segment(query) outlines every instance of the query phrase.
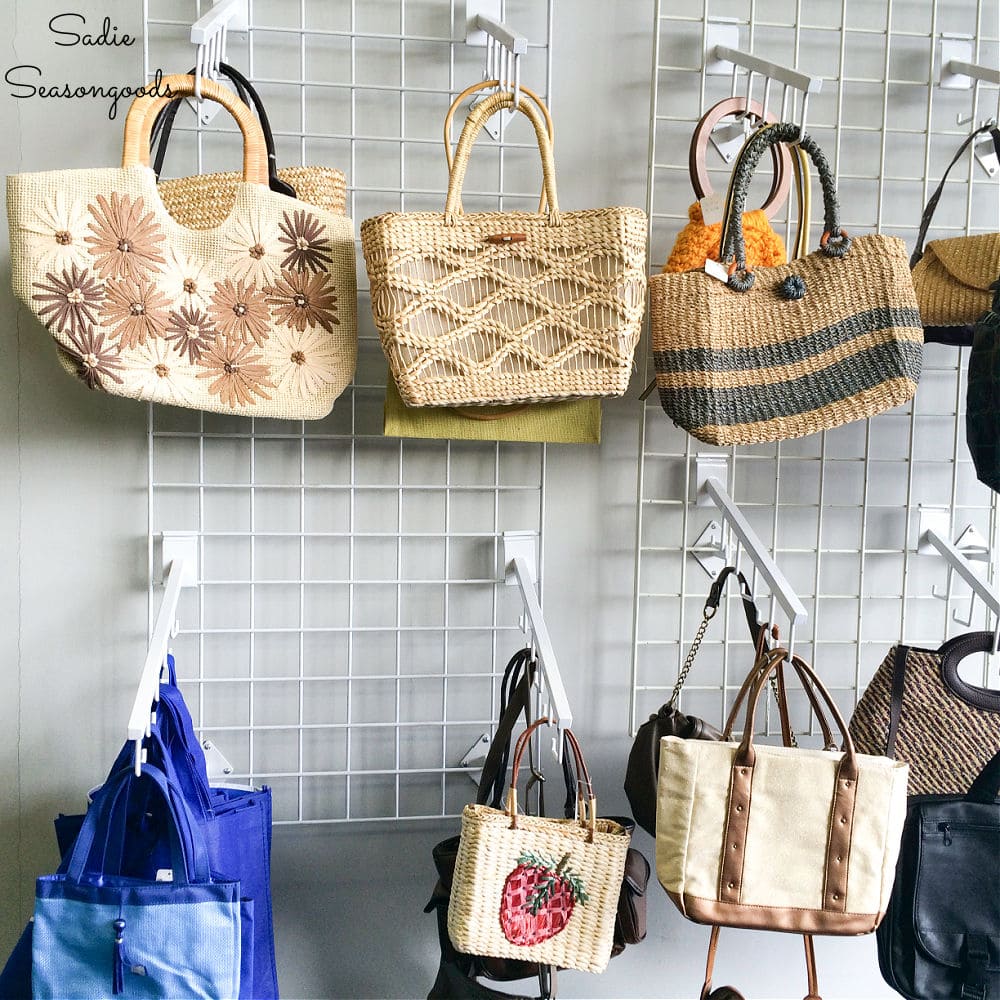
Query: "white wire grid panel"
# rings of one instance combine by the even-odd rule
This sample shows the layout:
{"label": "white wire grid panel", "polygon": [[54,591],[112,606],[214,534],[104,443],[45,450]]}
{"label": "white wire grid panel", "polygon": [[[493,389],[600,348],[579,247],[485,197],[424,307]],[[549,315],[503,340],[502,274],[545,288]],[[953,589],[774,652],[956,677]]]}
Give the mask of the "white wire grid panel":
{"label": "white wire grid panel", "polygon": [[[777,444],[725,450],[702,445],[671,424],[653,394],[645,407],[640,436],[633,673],[632,728],[665,702],[698,624],[711,580],[691,554],[704,528],[719,516],[714,507],[695,507],[695,454],[715,452],[730,456],[730,491],[804,603],[809,617],[795,632],[796,650],[813,662],[847,715],[892,643],[900,641],[935,647],[951,633],[990,626],[980,603],[971,616],[964,584],[952,586],[941,558],[915,554],[919,505],[947,507],[952,511],[952,538],[971,523],[989,540],[995,558],[998,539],[995,497],[976,479],[965,441],[964,404],[968,350],[928,346],[921,383],[913,404],[821,434]],[[938,43],[942,34],[974,39],[973,63],[998,67],[998,0],[883,0],[700,0],[657,0],[651,110],[649,199],[652,267],[660,269],[693,201],[686,158],[692,129],[705,110],[731,93],[733,77],[703,74],[707,24],[721,18],[740,23],[740,49],[824,79],[821,91],[809,100],[807,130],[826,152],[837,176],[844,226],[852,233],[879,231],[903,237],[912,249],[923,205],[965,135],[984,118],[997,116],[997,87],[981,84],[970,90],[940,89]],[[684,710],[720,722],[750,664],[751,649],[733,586],[720,621],[713,623],[684,690]],[[931,238],[1000,228],[997,182],[970,155],[953,170],[933,223]],[[710,148],[714,187],[725,189],[728,165]],[[798,730],[809,728],[805,698],[792,692]],[[984,659],[978,678],[997,686],[997,668]],[[762,615],[770,605],[762,579],[757,592]],[[741,70],[735,92],[745,96],[748,80]],[[764,85],[757,76],[754,96],[760,101]],[[770,107],[777,108],[782,91],[774,89]]]}
{"label": "white wire grid panel", "polygon": [[[360,353],[356,378],[325,421],[304,423],[255,420],[151,406],[149,420],[149,549],[163,530],[196,534],[200,542],[199,588],[183,594],[175,650],[181,682],[198,726],[235,765],[234,779],[272,786],[276,822],[335,822],[457,815],[469,798],[470,780],[458,762],[497,716],[498,670],[521,644],[518,589],[503,586],[499,562],[503,530],[542,531],[545,454],[543,445],[389,439],[381,435],[386,368],[371,317],[364,263],[358,253]],[[356,222],[384,211],[443,209],[447,178],[440,133],[453,95],[482,76],[486,51],[455,40],[455,0],[251,0],[250,32],[229,37],[229,60],[258,84],[275,132],[279,165],[336,165],[348,174],[348,212]],[[470,166],[464,200],[468,210],[534,207],[541,173],[530,128],[514,121],[500,145],[482,137]],[[210,4],[184,0],[144,0],[145,72],[186,72],[196,61],[189,26]],[[230,169],[239,162],[239,133],[222,112],[204,129],[185,111],[167,157],[166,176]],[[524,83],[549,96],[551,1],[509,0],[502,16],[531,42],[521,73]]]}

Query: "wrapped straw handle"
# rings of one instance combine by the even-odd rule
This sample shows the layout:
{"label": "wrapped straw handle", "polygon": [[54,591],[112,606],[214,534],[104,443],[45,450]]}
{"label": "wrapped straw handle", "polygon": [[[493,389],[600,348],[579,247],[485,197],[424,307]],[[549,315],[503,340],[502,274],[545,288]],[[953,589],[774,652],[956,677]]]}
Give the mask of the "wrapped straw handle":
{"label": "wrapped straw handle", "polygon": [[[446,225],[456,225],[458,216],[462,214],[461,195],[469,159],[475,139],[491,116],[501,110],[514,107],[514,95],[509,92],[501,92],[493,95],[473,109],[466,121],[458,142],[450,175],[444,214]],[[549,225],[561,225],[557,194],[553,154],[545,117],[533,104],[522,100],[517,104],[516,109],[528,117],[534,128],[542,162],[544,195],[547,201]]]}
{"label": "wrapped straw handle", "polygon": [[[449,172],[453,169],[453,161],[451,135],[454,116],[462,102],[470,95],[480,91],[499,87],[501,82],[497,80],[481,81],[466,88],[454,99],[446,115],[443,132],[446,158]],[[552,119],[547,107],[542,99],[531,89],[523,85],[519,88],[521,93],[526,95],[534,102],[545,118],[550,144],[554,143],[554,129]],[[543,213],[546,208],[546,195],[543,187],[540,198],[538,212]]]}
{"label": "wrapped straw handle", "polygon": [[[582,791],[577,798],[580,811],[580,824],[588,828],[588,843],[593,841],[596,828],[596,798],[587,766],[577,739],[571,730],[566,729],[563,734],[574,756],[578,780],[584,785],[586,795]],[[522,756],[533,733],[542,725],[551,722],[547,717],[541,717],[521,733],[515,747],[511,772],[511,782],[507,798],[507,813],[510,820],[510,829],[516,829],[518,820],[517,805],[517,783]]]}
{"label": "wrapped straw handle", "polygon": [[[122,163],[123,167],[150,165],[150,137],[157,115],[172,101],[187,96],[194,96],[196,77],[189,75],[170,75],[162,79],[161,86],[170,91],[171,97],[161,97],[145,94],[134,99],[126,116]],[[267,146],[262,127],[250,108],[236,97],[231,91],[212,80],[203,78],[200,82],[202,96],[220,104],[235,118],[243,136],[243,180],[248,183],[267,185],[269,180]]]}
{"label": "wrapped straw handle", "polygon": [[737,291],[748,291],[753,285],[753,271],[746,268],[746,257],[742,218],[751,179],[763,152],[777,143],[796,143],[811,157],[817,169],[823,193],[824,209],[824,230],[819,249],[829,257],[842,257],[849,251],[851,239],[840,225],[840,209],[832,170],[822,150],[808,134],[801,135],[799,126],[791,123],[780,123],[763,127],[748,140],[731,182],[732,192],[730,211],[725,223],[727,231],[721,254],[722,261],[730,263],[729,286]]}

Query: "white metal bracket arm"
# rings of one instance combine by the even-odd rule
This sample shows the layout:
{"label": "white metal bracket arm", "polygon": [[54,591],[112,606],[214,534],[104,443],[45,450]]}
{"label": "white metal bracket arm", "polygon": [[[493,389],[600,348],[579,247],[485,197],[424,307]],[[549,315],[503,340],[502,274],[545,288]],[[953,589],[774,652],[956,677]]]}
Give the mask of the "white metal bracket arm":
{"label": "white metal bracket arm", "polygon": [[[949,540],[949,511],[945,508],[922,508],[920,509],[919,534],[917,550],[919,554],[938,554],[946,560],[950,572],[954,571],[995,616],[1000,617],[1000,599],[973,565],[973,559],[980,562],[989,560],[989,550],[978,544],[964,549]],[[963,538],[967,537],[968,532],[964,532]]]}

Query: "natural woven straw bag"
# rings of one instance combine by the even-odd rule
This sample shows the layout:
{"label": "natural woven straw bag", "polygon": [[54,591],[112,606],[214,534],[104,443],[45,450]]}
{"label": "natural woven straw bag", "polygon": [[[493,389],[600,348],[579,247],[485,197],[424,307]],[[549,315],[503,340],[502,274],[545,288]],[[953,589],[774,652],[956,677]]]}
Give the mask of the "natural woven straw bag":
{"label": "natural woven straw bag", "polygon": [[984,133],[989,132],[1000,156],[1000,132],[994,123],[977,129],[963,141],[926,205],[920,223],[916,245],[910,261],[922,321],[926,327],[948,327],[974,324],[990,307],[991,299],[990,285],[1000,276],[1000,233],[990,233],[931,241],[924,246],[926,235],[949,173],[971,144]]}
{"label": "natural woven straw bag", "polygon": [[751,174],[763,151],[775,142],[798,142],[800,132],[795,125],[781,124],[763,128],[751,138],[732,181],[721,259],[729,263],[728,284],[701,271],[657,275],[650,279],[651,332],[660,402],[673,420],[700,440],[717,445],[753,444],[802,436],[872,415],[906,402],[914,395],[921,368],[923,333],[902,240],[875,234],[851,240],[841,228],[833,178],[824,155],[808,135],[800,142],[817,167],[824,195],[824,232],[820,250],[784,266],[746,269],[741,221]]}
{"label": "natural woven straw bag", "polygon": [[[346,211],[346,178],[343,172],[334,168],[316,166],[276,167],[276,152],[268,115],[262,100],[250,81],[232,66],[222,62],[218,69],[232,81],[241,99],[256,110],[264,136],[267,149],[270,187],[336,215],[344,215]],[[218,172],[157,181],[160,197],[171,216],[184,226],[194,229],[208,229],[220,226],[231,211],[242,176],[237,172]],[[175,101],[161,112],[153,126],[153,143],[157,146],[153,166],[159,178],[175,116],[181,104]]]}
{"label": "natural woven straw bag", "polygon": [[516,744],[506,811],[475,804],[465,806],[448,912],[448,933],[457,951],[469,954],[520,959],[597,973],[604,971],[611,956],[616,913],[631,835],[616,821],[596,818],[596,800],[583,757],[574,735],[566,730],[586,796],[579,799],[579,820],[563,820],[518,815],[516,786],[521,757],[534,730],[549,720],[542,718],[524,731]]}
{"label": "natural woven straw bag", "polygon": [[863,753],[883,754],[909,763],[909,795],[959,794],[967,790],[1000,745],[1000,692],[971,685],[960,676],[959,664],[966,656],[993,651],[993,632],[975,632],[954,637],[935,650],[898,645],[891,648],[859,701],[850,722],[850,731],[858,749]]}
{"label": "natural woven straw bag", "polygon": [[[122,167],[19,174],[7,179],[13,290],[50,330],[66,365],[91,388],[126,397],[246,416],[304,419],[323,418],[354,374],[357,348],[355,255],[351,221],[269,190],[265,143],[256,117],[224,87],[202,80],[203,95],[222,104],[236,118],[244,138],[243,177],[230,216],[216,229],[195,230],[179,225],[164,208],[148,158],[150,125],[168,98],[138,97],[126,119]],[[194,92],[194,77],[174,76],[163,78],[175,98]]]}
{"label": "natural woven straw bag", "polygon": [[371,286],[373,313],[390,368],[404,402],[411,406],[496,404],[577,397],[622,395],[626,391],[644,310],[646,279],[646,216],[640,209],[618,207],[563,213],[559,211],[552,151],[542,114],[524,99],[517,107],[534,125],[542,162],[548,213],[512,212],[462,213],[462,187],[474,140],[492,114],[513,106],[513,94],[497,93],[476,107],[467,119],[457,146],[444,213],[388,213],[362,222],[362,244]]}
{"label": "natural woven straw bag", "polygon": [[[812,668],[795,656],[792,661],[800,678],[820,696],[844,738],[844,751],[756,745],[753,740],[755,709],[770,676],[789,653],[781,648],[762,653],[740,691],[726,727],[726,743],[665,736],[661,743],[656,841],[657,875],[671,899],[686,917],[700,923],[801,933],[848,935],[868,933],[876,928],[888,906],[906,810],[907,764],[857,753],[837,705]],[[730,742],[733,723],[745,700],[745,726],[740,743]]]}

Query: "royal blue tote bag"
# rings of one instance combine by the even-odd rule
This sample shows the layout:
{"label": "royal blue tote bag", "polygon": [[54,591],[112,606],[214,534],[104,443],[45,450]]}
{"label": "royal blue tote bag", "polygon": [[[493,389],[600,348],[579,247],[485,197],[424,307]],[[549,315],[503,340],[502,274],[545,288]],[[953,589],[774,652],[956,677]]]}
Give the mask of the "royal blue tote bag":
{"label": "royal blue tote bag", "polygon": [[[272,805],[270,789],[248,790],[210,787],[208,780],[204,753],[194,731],[192,719],[177,683],[173,656],[168,656],[168,678],[159,688],[160,697],[150,737],[144,743],[149,761],[166,773],[173,784],[180,788],[197,824],[202,828],[213,870],[224,872],[241,881],[243,897],[253,900],[252,948],[244,949],[242,1000],[278,1000],[270,879]],[[134,877],[155,878],[157,870],[169,867],[169,842],[163,805],[154,794],[147,800],[139,793],[130,798],[126,828],[112,831],[111,851],[121,855],[121,872]],[[68,854],[83,817],[62,815],[55,823],[61,854]],[[134,744],[126,742],[111,769],[111,775],[134,764]],[[5,999],[0,986],[0,1000]]]}
{"label": "royal blue tote bag", "polygon": [[[165,997],[206,1000],[234,1000],[239,996],[242,922],[240,883],[211,871],[207,843],[180,789],[155,766],[145,763],[138,779],[131,769],[123,769],[100,788],[86,815],[64,872],[37,879],[32,950],[32,995],[35,1000],[108,1000],[152,1000]],[[133,791],[151,792],[150,784],[157,790],[168,822],[172,859],[169,877],[156,881],[120,875],[108,861],[119,821]]]}

